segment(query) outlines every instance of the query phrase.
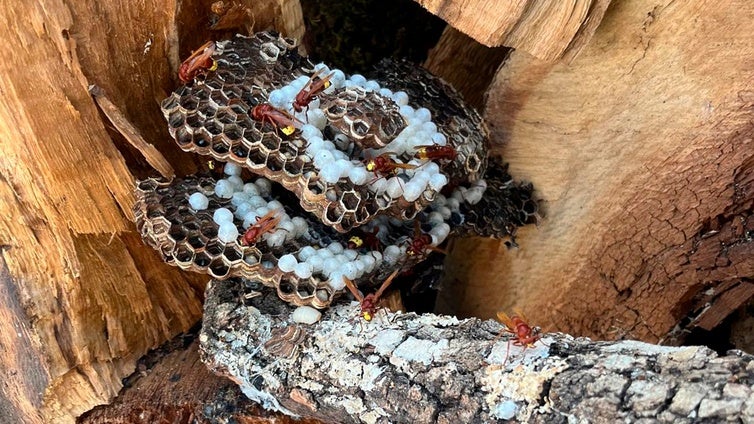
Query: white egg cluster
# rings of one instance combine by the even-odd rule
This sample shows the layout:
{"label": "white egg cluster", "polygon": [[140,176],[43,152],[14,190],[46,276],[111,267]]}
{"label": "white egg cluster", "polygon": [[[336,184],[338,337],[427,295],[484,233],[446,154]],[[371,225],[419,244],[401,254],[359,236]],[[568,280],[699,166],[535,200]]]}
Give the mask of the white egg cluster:
{"label": "white egg cluster", "polygon": [[[268,200],[271,188],[271,182],[264,178],[258,178],[253,182],[245,183],[241,178],[241,167],[232,163],[226,163],[224,169],[227,178],[219,180],[215,186],[215,194],[221,198],[232,199],[227,208],[218,208],[213,215],[213,219],[218,225],[218,239],[225,244],[238,240],[240,235],[238,227],[234,222],[234,218],[242,222],[242,228],[246,230],[272,211],[275,218],[279,220],[274,230],[263,234],[260,241],[264,240],[270,247],[279,246],[289,241],[307,234],[309,229],[307,221],[300,217],[291,217],[285,212],[282,204],[276,200]],[[189,204],[195,210],[202,210],[207,208],[208,200],[202,193],[193,193],[189,198]],[[254,263],[255,259],[249,259]]]}
{"label": "white egg cluster", "polygon": [[375,270],[386,260],[379,251],[370,251],[364,254],[352,249],[347,249],[338,242],[333,242],[325,248],[319,248],[311,246],[305,246],[296,253],[283,255],[278,262],[279,269],[284,272],[292,272],[299,278],[307,278],[315,274],[319,274],[325,278],[334,290],[341,290],[346,286],[343,277],[355,280]]}
{"label": "white egg cluster", "polygon": [[382,88],[375,80],[368,80],[358,73],[347,77],[341,70],[335,69],[331,70],[325,65],[320,63],[314,67],[321,77],[332,74],[330,86],[324,92],[329,93],[337,88],[357,86],[394,100],[400,107],[400,112],[409,124],[392,142],[378,150],[366,149],[358,159],[351,159],[345,152],[354,149],[346,137],[324,140],[322,132],[328,122],[324,114],[319,108],[319,99],[315,99],[301,112],[296,112],[293,106],[296,95],[305,87],[309,80],[307,76],[301,76],[287,85],[270,92],[269,101],[274,107],[288,111],[304,124],[300,127],[301,135],[308,143],[306,151],[319,171],[319,175],[325,182],[333,184],[347,177],[355,186],[370,183],[369,187],[372,192],[385,193],[392,198],[404,197],[409,202],[416,201],[428,187],[437,192],[448,183],[447,177],[441,173],[436,163],[412,159],[407,162],[418,168],[401,170],[402,178],[397,175],[387,176],[367,170],[363,160],[387,153],[392,161],[403,164],[399,156],[413,157],[418,147],[433,145],[443,146],[447,144],[446,137],[437,131],[437,127],[431,120],[431,112],[425,108],[415,109],[408,105],[409,97],[404,91],[393,92],[386,88]]}

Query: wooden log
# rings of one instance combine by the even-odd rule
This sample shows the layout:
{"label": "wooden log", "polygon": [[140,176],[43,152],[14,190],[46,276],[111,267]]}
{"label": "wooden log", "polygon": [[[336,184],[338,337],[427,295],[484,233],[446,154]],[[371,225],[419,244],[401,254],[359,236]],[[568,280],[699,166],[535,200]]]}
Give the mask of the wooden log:
{"label": "wooden log", "polygon": [[[465,283],[462,289],[448,286],[444,311],[488,317],[517,305],[545,328],[598,338],[630,338],[678,343],[695,322],[710,328],[751,297],[750,282],[754,277],[752,204],[754,200],[754,165],[751,111],[754,106],[752,63],[749,59],[753,37],[747,26],[754,18],[754,6],[747,2],[708,3],[700,1],[639,1],[614,3],[589,44],[573,62],[550,64],[516,51],[499,72],[489,92],[486,117],[513,177],[533,181],[546,209],[546,217],[537,228],[523,228],[518,234],[519,250],[508,250],[494,242],[466,242],[458,245],[463,254],[454,277]],[[704,313],[714,314],[714,319],[704,320]]]}
{"label": "wooden log", "polygon": [[635,422],[642,419],[656,419],[662,422],[690,422],[695,419],[714,421],[754,420],[754,395],[750,386],[754,376],[754,356],[735,351],[722,358],[706,347],[663,347],[633,341],[594,342],[561,334],[547,334],[533,346],[522,349],[497,336],[502,327],[494,321],[460,320],[453,317],[379,312],[373,321],[357,323],[359,305],[345,301],[325,311],[322,320],[310,326],[293,324],[290,319],[292,308],[282,304],[273,291],[265,288],[262,295],[245,302],[241,283],[213,281],[208,288],[203,328],[200,338],[204,360],[216,371],[237,381],[247,395],[264,406],[295,416],[314,417],[330,422],[357,423],[365,422],[472,423],[506,421],[534,423],[573,422]]}
{"label": "wooden log", "polygon": [[145,423],[179,424],[190,422],[237,422],[247,424],[294,424],[315,424],[310,420],[298,421],[279,413],[267,412],[247,398],[233,381],[211,373],[199,359],[197,334],[193,331],[174,339],[139,360],[136,372],[127,378],[124,389],[111,404],[100,406],[88,412],[78,420],[78,424],[130,424]]}
{"label": "wooden log", "polygon": [[415,0],[421,5],[453,26],[488,47],[506,46],[525,51],[537,57],[547,60],[553,60],[564,56],[568,58],[574,57],[587,42],[599,24],[611,0],[570,0],[566,1],[526,0],[511,2],[503,2],[488,0]]}
{"label": "wooden log", "polygon": [[[120,391],[122,378],[132,372],[139,356],[195,324],[201,315],[201,303],[206,277],[187,274],[164,264],[158,254],[144,247],[132,224],[133,174],[157,175],[143,159],[132,164],[125,159],[139,156],[113,134],[88,92],[90,83],[102,87],[113,104],[150,144],[154,145],[168,161],[154,161],[164,172],[193,173],[199,161],[184,153],[169,139],[158,102],[173,88],[182,50],[189,51],[197,46],[180,43],[178,34],[185,30],[203,41],[215,37],[209,30],[210,2],[167,2],[146,1],[125,4],[54,0],[17,7],[7,7],[0,11],[0,31],[14,59],[4,61],[0,90],[4,94],[0,110],[0,242],[3,251],[0,263],[0,310],[5,318],[0,325],[3,353],[0,366],[7,377],[0,398],[0,416],[16,422],[72,422],[74,418],[97,404],[108,402]],[[192,22],[178,21],[174,11],[191,9],[198,13]],[[298,1],[276,1],[272,14],[297,5]],[[292,27],[304,28],[300,16],[290,20]],[[260,12],[258,21],[276,20]]]}
{"label": "wooden log", "polygon": [[490,48],[480,44],[465,34],[450,26],[447,26],[436,46],[431,49],[423,66],[435,75],[442,78],[460,92],[467,103],[479,111],[484,108],[484,95],[496,72],[511,49],[503,47]]}

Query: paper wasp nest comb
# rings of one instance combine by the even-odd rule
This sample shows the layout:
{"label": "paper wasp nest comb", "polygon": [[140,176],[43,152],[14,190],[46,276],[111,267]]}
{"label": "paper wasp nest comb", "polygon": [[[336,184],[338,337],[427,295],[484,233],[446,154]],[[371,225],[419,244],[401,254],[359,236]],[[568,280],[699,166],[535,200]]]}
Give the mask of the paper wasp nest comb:
{"label": "paper wasp nest comb", "polygon": [[[314,63],[297,53],[292,41],[264,31],[251,37],[237,36],[231,40],[206,44],[182,64],[179,75],[185,83],[161,103],[171,136],[183,150],[198,153],[225,163],[225,178],[194,176],[167,182],[150,179],[139,182],[135,210],[139,230],[147,242],[162,253],[166,261],[186,269],[207,273],[216,278],[245,277],[275,288],[282,299],[295,305],[327,306],[344,285],[344,276],[362,285],[376,284],[397,269],[407,270],[427,256],[429,250],[442,243],[452,231],[482,230],[488,235],[510,235],[521,220],[512,199],[531,197],[531,187],[494,182],[489,199],[482,200],[487,184],[482,178],[487,165],[487,130],[476,112],[465,106],[454,89],[421,68],[398,62],[381,63],[374,81]],[[495,203],[506,208],[501,217],[493,210]],[[494,181],[510,177],[501,169]]]}

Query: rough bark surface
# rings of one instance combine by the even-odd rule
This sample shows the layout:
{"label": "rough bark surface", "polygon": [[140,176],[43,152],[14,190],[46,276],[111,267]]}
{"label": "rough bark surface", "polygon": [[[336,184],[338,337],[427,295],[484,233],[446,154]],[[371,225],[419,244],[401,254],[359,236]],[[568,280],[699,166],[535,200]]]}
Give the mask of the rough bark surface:
{"label": "rough bark surface", "polygon": [[734,0],[721,4],[702,1],[646,1],[614,2],[590,43],[572,63],[547,64],[524,53],[514,52],[499,72],[489,91],[486,118],[514,177],[532,181],[544,202],[546,217],[537,228],[523,228],[518,234],[520,249],[510,250],[492,241],[459,242],[456,249],[464,255],[452,258],[453,278],[467,284],[449,285],[443,312],[490,317],[499,309],[510,310],[515,304],[546,329],[603,339],[628,338],[676,343],[695,325],[710,329],[753,296],[754,256],[752,206],[754,202],[754,125],[750,116],[754,105],[754,65],[750,54],[754,46],[749,24],[754,18],[754,4]]}
{"label": "rough bark surface", "polygon": [[175,338],[138,361],[136,372],[126,379],[123,390],[111,404],[98,407],[84,415],[78,420],[78,424],[145,424],[158,423],[165,424],[204,423],[209,424],[235,422],[246,424],[290,423],[313,424],[314,421],[297,421],[280,413],[267,412],[247,398],[234,382],[210,372],[199,359],[197,333],[193,331]]}
{"label": "rough bark surface", "polygon": [[268,408],[299,416],[314,417],[330,422],[480,423],[506,419],[515,422],[551,423],[564,422],[630,422],[656,417],[662,422],[700,422],[718,419],[754,421],[754,356],[733,352],[723,358],[704,347],[669,348],[637,342],[594,342],[561,334],[545,334],[539,343],[525,350],[497,336],[502,327],[497,322],[429,315],[379,313],[373,322],[358,322],[358,306],[345,301],[324,312],[322,320],[311,326],[293,324],[290,320],[291,309],[265,289],[260,296],[249,283],[235,280],[209,283],[203,327],[200,339],[204,361],[214,370],[235,380],[247,396]]}
{"label": "rough bark surface", "polygon": [[522,50],[542,59],[553,60],[562,57],[573,57],[585,45],[600,22],[611,0],[566,0],[554,2],[543,0],[527,0],[511,2],[503,2],[491,0],[415,0],[421,5],[453,26],[488,47],[507,46]]}
{"label": "rough bark surface", "polygon": [[[117,394],[123,377],[131,374],[140,355],[190,327],[200,318],[205,277],[187,274],[164,264],[160,256],[144,246],[130,221],[132,216],[134,174],[157,175],[136,149],[131,148],[100,113],[87,88],[92,83],[103,88],[116,109],[168,160],[159,164],[163,172],[190,173],[198,169],[194,156],[185,154],[169,139],[158,103],[173,86],[181,50],[188,52],[197,45],[178,44],[178,34],[191,22],[191,34],[204,40],[214,37],[209,31],[210,2],[118,2],[59,1],[30,2],[0,9],[0,32],[11,58],[0,63],[0,92],[3,98],[0,106],[0,310],[4,318],[0,324],[0,367],[5,377],[0,395],[0,417],[17,422],[68,422],[97,404],[107,402]],[[191,6],[196,14],[193,21],[177,23],[177,13]],[[283,5],[291,6],[292,1],[276,1],[269,14],[282,13]],[[275,20],[261,12],[256,14],[258,21]]]}

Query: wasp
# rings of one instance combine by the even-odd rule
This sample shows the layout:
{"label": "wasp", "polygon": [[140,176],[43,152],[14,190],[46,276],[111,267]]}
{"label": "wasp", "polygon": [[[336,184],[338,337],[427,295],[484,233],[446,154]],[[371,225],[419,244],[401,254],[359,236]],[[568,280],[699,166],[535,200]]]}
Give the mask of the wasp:
{"label": "wasp", "polygon": [[194,77],[200,73],[203,73],[216,70],[218,66],[217,61],[211,58],[217,48],[213,41],[209,41],[195,51],[180,65],[178,73],[179,80],[184,84],[194,79]]}
{"label": "wasp", "polygon": [[264,123],[267,122],[275,128],[280,130],[284,135],[289,136],[296,130],[296,126],[298,122],[295,118],[286,112],[278,109],[267,103],[262,103],[252,107],[251,115],[254,120]]}
{"label": "wasp", "polygon": [[347,287],[356,299],[360,302],[361,316],[368,322],[372,320],[376,313],[379,307],[380,297],[389,286],[398,274],[401,269],[396,269],[382,284],[378,290],[374,293],[369,294],[365,296],[362,296],[355,285],[350,279],[343,277]]}
{"label": "wasp", "polygon": [[407,247],[406,254],[410,256],[423,254],[425,250],[429,250],[444,254],[448,254],[446,251],[435,246],[431,245],[432,241],[432,236],[421,231],[418,219],[415,223],[415,232],[414,236],[409,243],[409,246]]}
{"label": "wasp", "polygon": [[383,154],[365,161],[365,166],[368,171],[381,175],[388,175],[395,172],[399,169],[413,169],[417,168],[417,165],[407,164],[397,162],[391,158],[389,153],[383,153]]}
{"label": "wasp", "polygon": [[334,74],[334,72],[322,78],[318,76],[324,71],[324,67],[313,74],[307,83],[299,92],[295,97],[292,106],[296,112],[302,112],[305,106],[307,108],[309,104],[318,94],[331,86],[330,80]]}
{"label": "wasp", "polygon": [[528,319],[521,311],[514,309],[515,314],[511,317],[503,312],[498,312],[496,317],[503,323],[505,327],[500,334],[509,333],[515,337],[508,340],[508,347],[503,365],[507,362],[511,342],[517,346],[524,346],[524,352],[526,348],[533,347],[534,343],[541,339],[541,331],[540,327],[532,326],[528,323]]}
{"label": "wasp", "polygon": [[415,157],[419,159],[428,160],[455,160],[458,153],[452,146],[441,146],[437,144],[433,145],[418,146],[416,149]]}
{"label": "wasp", "polygon": [[379,231],[379,227],[375,226],[371,233],[363,232],[359,232],[359,234],[351,236],[348,241],[347,248],[355,250],[360,248],[365,245],[369,250],[376,251],[382,251],[382,244],[379,239],[377,235]]}
{"label": "wasp", "polygon": [[248,246],[255,244],[263,234],[274,231],[281,219],[277,215],[280,209],[275,209],[261,217],[257,217],[257,222],[249,227],[242,236],[241,245]]}

